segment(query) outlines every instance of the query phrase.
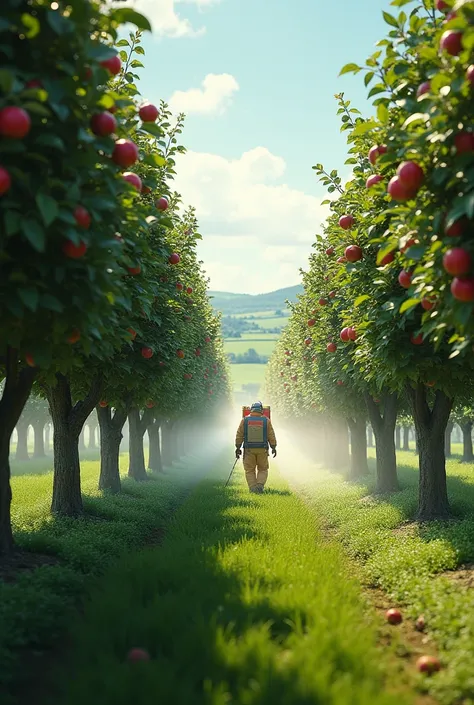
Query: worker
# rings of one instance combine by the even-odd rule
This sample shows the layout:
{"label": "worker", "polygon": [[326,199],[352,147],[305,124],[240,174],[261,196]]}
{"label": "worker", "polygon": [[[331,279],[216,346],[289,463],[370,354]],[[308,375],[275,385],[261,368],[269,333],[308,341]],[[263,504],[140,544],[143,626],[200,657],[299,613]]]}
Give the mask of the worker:
{"label": "worker", "polygon": [[243,443],[244,448],[243,457],[243,463],[247,482],[250,492],[262,495],[268,476],[269,463],[268,456],[268,448],[270,444],[273,458],[277,455],[276,447],[277,443],[274,430],[271,421],[263,413],[263,406],[261,402],[257,402],[251,405],[250,415],[242,419],[237,430],[235,442],[237,459],[242,455],[241,447]]}

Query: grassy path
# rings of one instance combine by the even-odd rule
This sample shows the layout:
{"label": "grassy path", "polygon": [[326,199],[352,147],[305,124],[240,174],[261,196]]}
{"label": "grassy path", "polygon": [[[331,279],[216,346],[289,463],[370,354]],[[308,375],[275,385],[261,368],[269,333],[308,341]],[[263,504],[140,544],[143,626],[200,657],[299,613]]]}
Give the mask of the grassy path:
{"label": "grassy path", "polygon": [[[169,705],[324,705],[403,705],[405,696],[385,692],[382,656],[375,644],[377,627],[368,611],[341,547],[327,542],[318,532],[315,515],[273,471],[270,491],[262,497],[248,495],[241,477],[224,492],[221,467],[202,482],[176,513],[163,546],[140,551],[121,560],[101,578],[81,616],[70,626],[71,650],[52,673],[51,688],[45,701],[50,705],[153,705],[160,702]],[[149,662],[129,663],[126,657],[131,647],[141,647],[150,654]]]}

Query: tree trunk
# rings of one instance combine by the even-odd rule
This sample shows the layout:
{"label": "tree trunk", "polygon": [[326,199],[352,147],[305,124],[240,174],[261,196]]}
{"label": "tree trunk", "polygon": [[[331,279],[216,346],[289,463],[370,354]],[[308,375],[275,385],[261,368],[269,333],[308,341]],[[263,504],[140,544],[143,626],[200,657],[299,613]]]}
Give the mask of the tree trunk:
{"label": "tree trunk", "polygon": [[44,421],[37,421],[33,424],[34,438],[34,458],[44,458],[46,454],[45,452],[44,435],[44,428],[45,424]]}
{"label": "tree trunk", "polygon": [[412,409],[419,450],[419,466],[420,470],[418,520],[425,521],[448,518],[450,513],[447,489],[445,461],[445,432],[454,401],[446,396],[442,391],[438,390],[435,395],[435,399],[432,410],[428,405],[425,385],[419,384],[414,390],[409,384],[407,390]]}
{"label": "tree trunk", "polygon": [[57,374],[55,386],[47,386],[47,395],[54,427],[53,441],[54,457],[53,492],[51,511],[55,514],[64,516],[77,517],[83,513],[83,507],[81,491],[79,449],[79,435],[87,418],[99,400],[101,391],[101,383],[99,377],[94,380],[85,399],[78,402],[73,407],[70,384],[68,378],[61,374]]}
{"label": "tree trunk", "polygon": [[408,452],[410,448],[409,443],[409,430],[410,430],[408,426],[404,426],[403,429],[403,450]]}
{"label": "tree trunk", "polygon": [[463,451],[462,462],[466,462],[470,463],[474,461],[474,457],[472,435],[473,421],[469,421],[462,424],[461,426],[463,442]]}
{"label": "tree trunk", "polygon": [[445,431],[444,437],[445,439],[445,457],[449,459],[452,455],[451,441],[452,433],[454,427],[454,423],[452,421],[448,421]]}
{"label": "tree trunk", "polygon": [[380,405],[376,403],[370,395],[366,394],[366,403],[375,438],[376,452],[376,472],[377,478],[376,493],[386,493],[398,491],[399,489],[395,443],[395,428],[397,416],[397,407],[398,399],[396,394],[388,393],[383,396],[383,405],[384,411],[382,416],[380,409]]}
{"label": "tree trunk", "polygon": [[163,468],[161,455],[160,434],[160,422],[157,419],[148,426],[149,446],[149,455],[148,468],[155,472],[163,472]]}
{"label": "tree trunk", "polygon": [[103,408],[97,405],[97,412],[100,429],[100,447],[101,455],[99,485],[100,490],[107,491],[116,494],[121,492],[121,484],[119,464],[120,449],[120,445],[122,438],[122,430],[127,418],[127,408],[116,409],[113,415],[110,407]]}
{"label": "tree trunk", "polygon": [[396,450],[401,450],[401,430],[400,426],[397,425],[395,429],[395,444]]}
{"label": "tree trunk", "polygon": [[153,415],[152,410],[146,409],[141,416],[139,408],[131,409],[128,415],[129,427],[129,465],[128,476],[138,481],[143,481],[148,479],[145,462],[143,439],[145,431]]}
{"label": "tree trunk", "polygon": [[88,449],[93,450],[97,448],[96,439],[96,434],[97,424],[94,422],[89,422],[88,426],[89,430]]}
{"label": "tree trunk", "polygon": [[351,479],[357,479],[369,473],[367,458],[367,444],[366,421],[365,417],[350,417],[347,420],[350,431],[350,447],[351,451],[350,476]]}
{"label": "tree trunk", "polygon": [[45,453],[49,453],[51,445],[50,437],[51,429],[51,423],[47,421],[45,428]]}
{"label": "tree trunk", "polygon": [[11,522],[11,502],[12,496],[10,482],[10,469],[9,460],[11,436],[27,401],[37,372],[36,368],[19,369],[19,358],[18,351],[7,347],[4,363],[5,383],[2,395],[0,399],[0,556],[7,555],[13,551],[14,546]]}
{"label": "tree trunk", "polygon": [[30,426],[29,422],[24,420],[25,419],[20,418],[16,426],[17,434],[17,444],[15,458],[16,461],[29,461],[28,444],[28,431]]}

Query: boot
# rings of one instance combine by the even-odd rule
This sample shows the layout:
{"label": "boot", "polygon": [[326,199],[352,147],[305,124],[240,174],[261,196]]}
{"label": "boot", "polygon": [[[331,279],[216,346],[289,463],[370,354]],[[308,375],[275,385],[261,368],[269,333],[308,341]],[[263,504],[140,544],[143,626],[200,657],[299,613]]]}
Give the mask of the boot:
{"label": "boot", "polygon": [[259,494],[263,494],[264,492],[264,485],[260,484],[257,484],[256,489],[256,493]]}

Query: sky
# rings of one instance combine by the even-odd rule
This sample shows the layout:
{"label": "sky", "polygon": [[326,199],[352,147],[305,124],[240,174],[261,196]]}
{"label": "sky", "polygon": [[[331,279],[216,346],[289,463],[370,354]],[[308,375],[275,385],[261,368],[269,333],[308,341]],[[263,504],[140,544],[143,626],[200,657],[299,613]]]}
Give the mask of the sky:
{"label": "sky", "polygon": [[361,75],[337,77],[345,62],[363,62],[375,49],[375,42],[387,34],[381,10],[390,11],[390,0],[206,0],[131,0],[131,4],[150,19],[154,33],[145,35],[143,43],[146,53],[140,84],[141,94],[152,102],[167,101],[174,113],[186,112],[183,142],[188,152],[179,158],[174,188],[181,194],[184,204],[195,206],[203,238],[198,251],[213,290],[257,294],[300,283],[300,267],[305,268],[315,237],[328,211],[320,204],[327,196],[311,167],[318,162],[348,178],[345,136],[340,134],[334,95],[342,91],[364,114],[372,114]]}

